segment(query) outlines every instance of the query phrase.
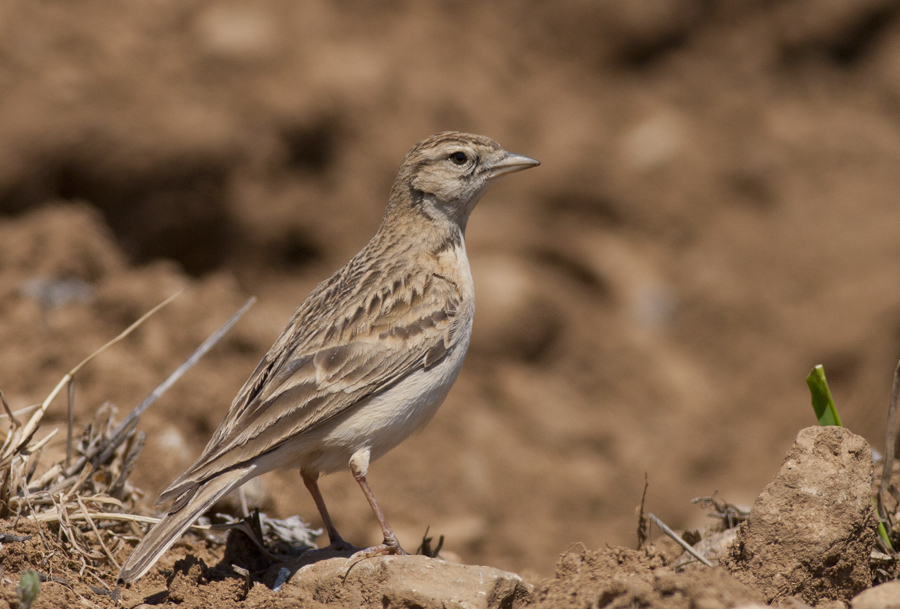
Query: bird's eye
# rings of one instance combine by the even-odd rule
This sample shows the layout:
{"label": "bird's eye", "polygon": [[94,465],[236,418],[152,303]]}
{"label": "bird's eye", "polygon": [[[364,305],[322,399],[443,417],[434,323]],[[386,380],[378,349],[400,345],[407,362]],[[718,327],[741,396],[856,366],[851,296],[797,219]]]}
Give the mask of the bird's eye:
{"label": "bird's eye", "polygon": [[462,165],[466,164],[468,160],[468,156],[463,152],[459,151],[451,154],[449,158],[454,164],[458,165]]}

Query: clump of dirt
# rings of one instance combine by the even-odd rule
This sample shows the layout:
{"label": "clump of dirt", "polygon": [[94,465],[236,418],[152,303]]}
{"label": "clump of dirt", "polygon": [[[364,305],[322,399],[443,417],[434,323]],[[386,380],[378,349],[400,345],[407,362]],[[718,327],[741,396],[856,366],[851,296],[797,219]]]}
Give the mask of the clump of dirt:
{"label": "clump of dirt", "polygon": [[683,607],[700,606],[711,609],[729,607],[763,600],[763,596],[758,590],[741,583],[722,568],[677,572],[667,565],[670,561],[658,555],[622,548],[609,549],[565,554],[559,560],[555,579],[539,584],[531,600],[526,606],[538,609],[556,609],[566,607],[650,607],[661,609],[679,609]]}
{"label": "clump of dirt", "polygon": [[194,608],[209,607],[213,604],[236,605],[246,598],[249,587],[246,582],[237,576],[213,579],[207,576],[208,568],[203,562],[191,556],[177,561],[174,565],[174,572],[167,580],[167,601],[189,609]]}
{"label": "clump of dirt", "polygon": [[775,478],[754,501],[749,519],[741,525],[727,565],[736,578],[763,591],[769,602],[793,595],[813,605],[826,600],[848,600],[872,584],[871,555],[875,545],[877,521],[871,500],[873,469],[871,449],[864,439],[842,427],[810,427],[802,430]]}

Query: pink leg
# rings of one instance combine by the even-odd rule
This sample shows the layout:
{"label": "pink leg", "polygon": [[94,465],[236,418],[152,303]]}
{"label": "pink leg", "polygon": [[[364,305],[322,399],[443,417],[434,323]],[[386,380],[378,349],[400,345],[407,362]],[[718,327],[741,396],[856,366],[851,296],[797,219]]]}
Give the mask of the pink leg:
{"label": "pink leg", "polygon": [[319,474],[301,471],[301,475],[305,485],[312,496],[320,514],[329,537],[330,544],[328,549],[341,550],[357,550],[358,548],[347,542],[340,536],[328,512],[317,482]]}
{"label": "pink leg", "polygon": [[350,466],[351,472],[360,486],[381,526],[383,532],[384,540],[381,545],[375,546],[362,551],[361,553],[368,557],[379,555],[407,555],[400,545],[391,527],[379,506],[373,493],[366,480],[365,472],[351,459]]}

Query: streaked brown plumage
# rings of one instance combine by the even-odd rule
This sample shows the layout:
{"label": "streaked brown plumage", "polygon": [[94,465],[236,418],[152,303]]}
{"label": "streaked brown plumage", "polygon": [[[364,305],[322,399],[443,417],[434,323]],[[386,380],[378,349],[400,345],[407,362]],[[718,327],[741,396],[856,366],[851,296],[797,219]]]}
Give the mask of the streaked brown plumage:
{"label": "streaked brown plumage", "polygon": [[191,523],[222,496],[257,475],[281,467],[298,467],[320,511],[333,547],[351,547],[336,532],[316,483],[318,475],[349,468],[359,483],[382,526],[384,542],[367,553],[403,553],[366,480],[368,465],[429,421],[456,379],[468,346],[474,309],[474,292],[463,240],[468,216],[492,180],[501,175],[537,165],[536,160],[506,152],[489,137],[447,131],[419,142],[405,157],[391,191],[383,222],[375,236],[349,263],[319,285],[303,303],[233,401],[231,408],[198,460],[162,493],[157,503],[174,501],[166,514],[134,550],[120,572],[120,580],[131,582],[144,575]]}

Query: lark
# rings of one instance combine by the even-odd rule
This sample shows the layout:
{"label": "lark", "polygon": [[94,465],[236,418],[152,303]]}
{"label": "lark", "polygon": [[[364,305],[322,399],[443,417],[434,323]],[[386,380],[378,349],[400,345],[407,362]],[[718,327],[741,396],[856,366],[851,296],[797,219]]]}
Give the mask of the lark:
{"label": "lark", "polygon": [[391,191],[381,226],[365,247],[342,268],[317,286],[300,307],[235,398],[228,413],[197,461],[162,493],[156,504],[173,501],[169,510],[136,547],[118,576],[127,583],[142,577],[197,518],[223,496],[257,475],[279,468],[298,468],[323,520],[332,549],[355,549],[338,534],[317,484],[318,476],[350,468],[382,528],[383,543],[364,550],[365,555],[404,554],[367,481],[368,466],[431,420],[459,374],[470,340],[474,310],[474,289],[465,247],[465,231],[470,214],[491,183],[503,175],[539,165],[535,159],[505,151],[498,143],[484,136],[446,131],[419,142],[405,156]]}

